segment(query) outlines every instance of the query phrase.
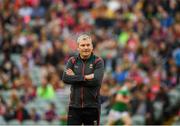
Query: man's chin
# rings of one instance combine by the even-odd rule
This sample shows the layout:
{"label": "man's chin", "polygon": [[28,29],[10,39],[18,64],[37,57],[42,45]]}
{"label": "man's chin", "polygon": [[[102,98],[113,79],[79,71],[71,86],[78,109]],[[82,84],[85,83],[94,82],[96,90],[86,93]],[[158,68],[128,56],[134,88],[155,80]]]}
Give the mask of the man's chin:
{"label": "man's chin", "polygon": [[83,56],[87,57],[91,55],[90,53],[85,53]]}
{"label": "man's chin", "polygon": [[89,55],[83,55],[83,57],[89,57]]}

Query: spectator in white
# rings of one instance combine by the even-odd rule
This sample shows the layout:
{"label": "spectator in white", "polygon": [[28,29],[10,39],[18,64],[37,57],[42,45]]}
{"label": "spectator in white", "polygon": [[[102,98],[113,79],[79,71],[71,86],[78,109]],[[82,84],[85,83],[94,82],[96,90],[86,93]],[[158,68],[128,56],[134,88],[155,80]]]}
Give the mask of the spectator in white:
{"label": "spectator in white", "polygon": [[24,2],[23,4],[25,4],[19,9],[18,14],[23,17],[26,16],[31,16],[33,11],[32,7],[26,4],[28,3]]}

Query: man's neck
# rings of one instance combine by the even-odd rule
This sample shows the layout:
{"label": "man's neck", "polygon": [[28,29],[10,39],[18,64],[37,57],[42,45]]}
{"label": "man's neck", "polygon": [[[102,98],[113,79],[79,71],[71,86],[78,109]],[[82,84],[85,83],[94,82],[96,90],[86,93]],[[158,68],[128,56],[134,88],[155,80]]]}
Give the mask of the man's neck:
{"label": "man's neck", "polygon": [[82,60],[86,60],[92,55],[90,55],[86,57],[80,55],[80,56]]}

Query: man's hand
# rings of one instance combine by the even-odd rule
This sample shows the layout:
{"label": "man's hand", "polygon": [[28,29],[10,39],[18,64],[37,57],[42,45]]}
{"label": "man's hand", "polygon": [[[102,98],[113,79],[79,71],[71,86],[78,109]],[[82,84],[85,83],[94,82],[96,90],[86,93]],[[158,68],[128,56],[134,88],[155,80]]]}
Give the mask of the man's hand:
{"label": "man's hand", "polygon": [[88,74],[90,75],[85,75],[85,79],[88,80],[90,80],[94,78],[94,74]]}
{"label": "man's hand", "polygon": [[70,69],[67,69],[66,72],[67,75],[71,75],[71,76],[76,74]]}

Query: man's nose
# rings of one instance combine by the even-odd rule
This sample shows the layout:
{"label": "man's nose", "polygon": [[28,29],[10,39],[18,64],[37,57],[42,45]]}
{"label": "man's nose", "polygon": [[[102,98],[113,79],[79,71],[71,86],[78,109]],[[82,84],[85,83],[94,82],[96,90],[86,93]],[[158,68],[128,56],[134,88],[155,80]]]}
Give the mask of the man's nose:
{"label": "man's nose", "polygon": [[89,47],[87,46],[83,47],[86,49]]}

